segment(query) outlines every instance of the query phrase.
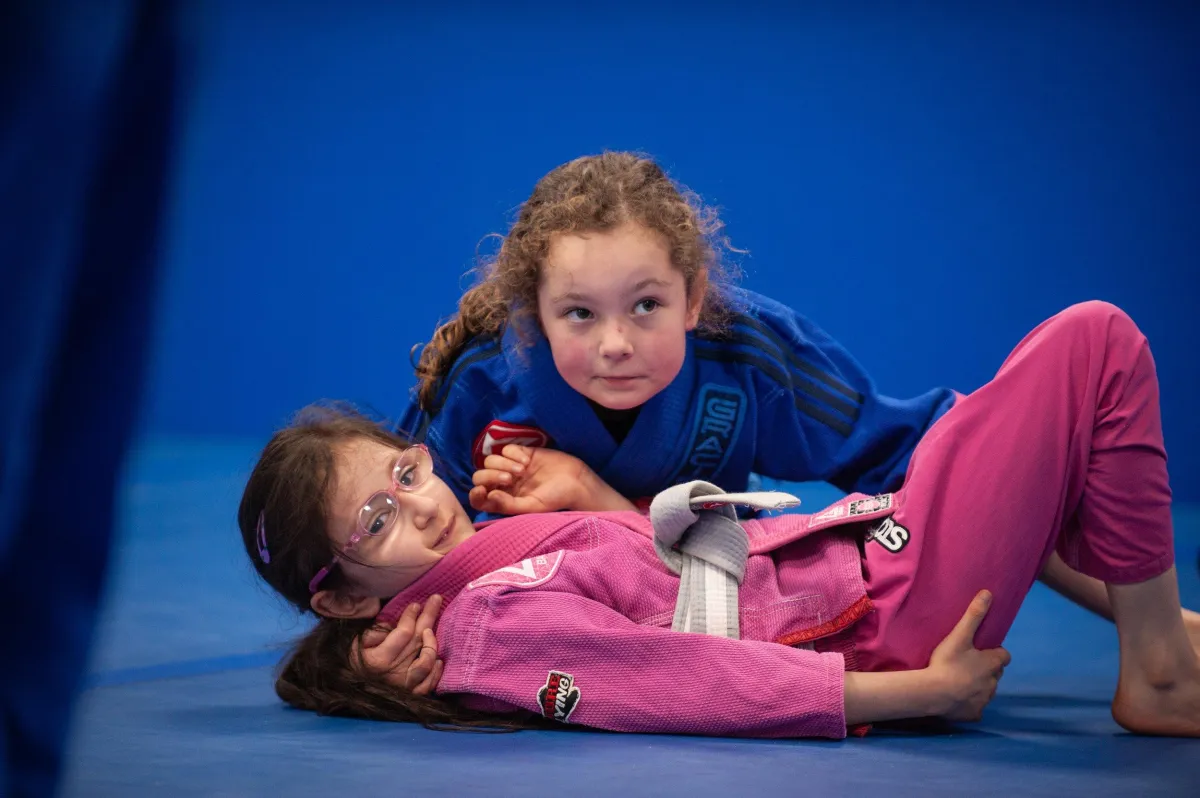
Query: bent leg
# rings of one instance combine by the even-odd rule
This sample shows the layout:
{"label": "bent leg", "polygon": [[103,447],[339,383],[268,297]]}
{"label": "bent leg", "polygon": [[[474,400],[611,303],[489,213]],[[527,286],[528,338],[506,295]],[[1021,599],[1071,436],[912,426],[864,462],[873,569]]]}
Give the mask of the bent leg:
{"label": "bent leg", "polygon": [[861,665],[868,670],[924,667],[933,648],[947,634],[977,591],[988,588],[994,595],[993,605],[975,640],[980,648],[1000,646],[1028,590],[1056,548],[1070,568],[1109,583],[1132,583],[1159,576],[1174,564],[1170,499],[1159,411],[1157,378],[1147,341],[1127,315],[1111,304],[1091,302],[1073,306],[1038,326],[1011,353],[993,380],[962,400],[930,430],[914,452],[892,521],[908,531],[906,545],[886,547],[874,540],[866,543],[867,588],[878,610],[860,622],[855,639]]}

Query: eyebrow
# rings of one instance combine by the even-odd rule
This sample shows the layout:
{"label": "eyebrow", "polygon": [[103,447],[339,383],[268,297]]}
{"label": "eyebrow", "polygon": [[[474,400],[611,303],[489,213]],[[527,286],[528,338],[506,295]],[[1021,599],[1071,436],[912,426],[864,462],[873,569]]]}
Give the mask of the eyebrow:
{"label": "eyebrow", "polygon": [[[630,294],[635,294],[651,286],[666,288],[671,287],[669,282],[654,277],[650,277],[642,280],[635,284],[628,292]],[[584,300],[588,298],[587,294],[574,291],[571,291],[558,296],[552,297],[551,301],[556,303],[567,300],[580,301]]]}
{"label": "eyebrow", "polygon": [[[353,499],[354,504],[351,506],[350,523],[351,535],[358,530],[358,514],[366,502],[377,493],[387,488],[379,488],[372,491],[364,497],[360,497]],[[381,461],[390,464],[394,464],[399,455],[399,451],[394,451]],[[372,470],[375,470],[376,466],[372,466]],[[390,481],[387,487],[390,487]]]}

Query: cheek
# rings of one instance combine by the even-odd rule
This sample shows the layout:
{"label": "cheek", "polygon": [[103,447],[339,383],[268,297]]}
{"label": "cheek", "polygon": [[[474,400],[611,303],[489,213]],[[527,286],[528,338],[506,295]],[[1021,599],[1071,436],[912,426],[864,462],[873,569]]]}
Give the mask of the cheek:
{"label": "cheek", "polygon": [[672,328],[657,333],[645,348],[648,357],[652,358],[659,367],[672,367],[677,369],[681,366],[686,354],[686,330]]}
{"label": "cheek", "polygon": [[451,488],[446,483],[442,482],[437,487],[438,489],[434,497],[438,503],[439,507],[450,512],[457,522],[461,522],[464,518],[469,521],[465,511]]}
{"label": "cheek", "polygon": [[380,553],[370,558],[372,564],[355,563],[347,567],[351,581],[350,592],[363,594],[382,598],[397,593],[405,587],[406,578],[387,567],[405,561],[393,551],[385,554]]}
{"label": "cheek", "polygon": [[406,566],[413,563],[414,555],[419,552],[419,548],[412,544],[411,536],[407,534],[407,530],[396,530],[373,554],[372,560],[376,565],[391,566]]}
{"label": "cheek", "polygon": [[656,366],[656,371],[665,384],[674,380],[681,370],[685,359],[686,349],[681,346],[661,348],[658,357],[658,362]]}
{"label": "cheek", "polygon": [[547,335],[554,362],[558,371],[565,376],[587,368],[590,361],[588,354],[588,346],[584,337],[579,335]]}

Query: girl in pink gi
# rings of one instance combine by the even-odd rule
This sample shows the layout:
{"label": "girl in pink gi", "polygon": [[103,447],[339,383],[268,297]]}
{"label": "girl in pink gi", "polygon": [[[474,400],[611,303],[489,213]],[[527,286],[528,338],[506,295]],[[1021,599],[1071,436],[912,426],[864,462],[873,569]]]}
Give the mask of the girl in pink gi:
{"label": "girl in pink gi", "polygon": [[[872,722],[915,717],[978,718],[1009,659],[1001,644],[1028,589],[1052,561],[1061,573],[1047,579],[1083,604],[1116,620],[1121,668],[1112,707],[1115,720],[1131,732],[1200,737],[1200,616],[1181,610],[1174,566],[1170,502],[1154,365],[1145,337],[1120,309],[1096,301],[1074,306],[1039,326],[1018,345],[991,382],[958,402],[919,443],[899,491],[874,497],[853,495],[813,515],[783,515],[744,522],[751,550],[738,594],[739,639],[669,629],[680,581],[656,556],[649,520],[568,454],[507,448],[489,478],[517,504],[572,511],[521,515],[473,526],[425,452],[358,418],[328,412],[280,432],[268,444],[247,485],[238,515],[244,542],[259,575],[289,600],[323,619],[293,652],[276,685],[283,700],[316,711],[459,726],[570,723],[613,730],[772,737],[842,737]],[[387,674],[363,664],[361,636],[376,623],[395,629],[369,651],[395,667]]]}

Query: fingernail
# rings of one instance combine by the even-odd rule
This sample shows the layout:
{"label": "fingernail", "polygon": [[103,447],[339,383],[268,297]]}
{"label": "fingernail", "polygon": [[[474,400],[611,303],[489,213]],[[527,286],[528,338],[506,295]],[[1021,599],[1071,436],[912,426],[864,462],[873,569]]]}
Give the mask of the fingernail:
{"label": "fingernail", "polygon": [[419,604],[415,602],[411,603],[408,607],[409,610],[414,610],[419,609]]}

